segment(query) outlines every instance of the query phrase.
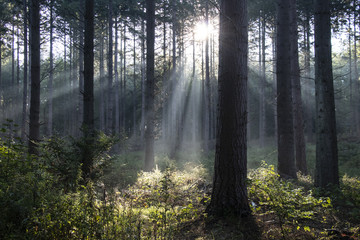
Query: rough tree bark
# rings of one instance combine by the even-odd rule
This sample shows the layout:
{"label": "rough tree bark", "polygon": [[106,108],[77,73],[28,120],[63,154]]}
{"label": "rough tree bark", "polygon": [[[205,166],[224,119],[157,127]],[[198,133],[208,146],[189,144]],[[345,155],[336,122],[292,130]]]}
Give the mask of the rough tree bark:
{"label": "rough tree bark", "polygon": [[213,215],[228,215],[245,216],[250,214],[250,210],[248,201],[246,184],[247,172],[247,158],[246,154],[247,150],[246,132],[247,114],[247,81],[248,41],[247,28],[248,24],[247,15],[247,0],[222,0],[220,4],[220,32],[219,55],[219,85],[218,124],[216,144],[215,167],[215,171],[211,201],[206,211]]}
{"label": "rough tree bark", "polygon": [[147,23],[146,21],[147,56],[146,63],[147,61],[146,72],[146,100],[145,107],[146,117],[145,140],[145,171],[151,171],[154,166],[154,122],[155,118],[154,107],[154,91],[155,85],[154,66],[154,53],[155,31],[155,0],[146,0],[146,11]]}
{"label": "rough tree bark", "polygon": [[[85,22],[84,45],[84,83],[83,104],[84,110],[83,121],[83,125],[84,137],[87,144],[89,146],[93,143],[94,137],[94,50],[94,0],[85,0]],[[82,167],[83,175],[85,180],[90,178],[91,170],[93,164],[92,161],[91,147],[86,147],[85,147],[83,155],[82,163]]]}
{"label": "rough tree bark", "polygon": [[31,3],[31,66],[31,85],[30,108],[29,136],[29,154],[37,154],[37,143],[40,139],[40,124],[39,120],[40,110],[40,4],[38,0],[32,0]]}
{"label": "rough tree bark", "polygon": [[331,41],[330,5],[330,0],[315,0],[315,81],[316,115],[316,158],[315,181],[315,185],[319,187],[326,187],[329,184],[339,185],[338,160],[337,137],[336,125],[335,110],[334,92],[332,68]]}
{"label": "rough tree bark", "polygon": [[290,0],[291,6],[290,10],[291,38],[291,62],[292,86],[294,118],[295,156],[296,166],[296,170],[302,172],[303,174],[307,174],[306,151],[306,146],[304,132],[303,108],[302,99],[300,79],[299,54],[298,56],[298,29],[296,7],[296,0]]}
{"label": "rough tree bark", "polygon": [[291,68],[290,23],[290,2],[287,0],[279,0],[278,3],[277,34],[277,106],[278,138],[278,171],[280,175],[285,178],[296,178],[296,171],[294,153],[294,139],[293,118],[292,99]]}

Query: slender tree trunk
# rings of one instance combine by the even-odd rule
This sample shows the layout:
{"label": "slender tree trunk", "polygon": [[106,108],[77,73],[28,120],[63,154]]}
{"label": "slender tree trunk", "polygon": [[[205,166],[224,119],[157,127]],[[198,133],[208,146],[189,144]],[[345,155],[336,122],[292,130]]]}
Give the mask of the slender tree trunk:
{"label": "slender tree trunk", "polygon": [[136,122],[136,91],[137,93],[136,86],[136,30],[136,22],[134,19],[134,25],[133,44],[133,91],[132,95],[133,99],[132,98],[133,110],[133,135],[135,136],[137,135]]}
{"label": "slender tree trunk", "polygon": [[[354,71],[355,87],[354,96],[355,102],[353,107],[354,117],[354,123],[356,127],[356,136],[359,136],[360,134],[360,129],[359,102],[360,98],[359,97],[359,74],[358,70],[357,53],[357,30],[356,32],[357,26],[357,22],[355,18],[353,23],[354,25]],[[356,5],[356,0],[354,0],[354,8]]]}
{"label": "slender tree trunk", "polygon": [[[211,99],[210,92],[210,79],[209,58],[209,36],[207,36],[205,42],[205,119],[204,123],[205,129],[205,135],[204,144],[205,152],[208,153],[209,149],[209,137],[211,117],[211,112],[210,97]],[[206,2],[205,24],[208,31],[209,27],[208,25],[209,23],[209,11],[208,0]]]}
{"label": "slender tree trunk", "polygon": [[20,93],[20,39],[19,28],[17,28],[17,55],[16,60],[17,58],[16,65],[16,76],[17,92],[18,90],[17,95]]}
{"label": "slender tree trunk", "polygon": [[104,38],[103,33],[101,30],[100,37],[100,61],[99,66],[100,80],[99,78],[100,86],[100,129],[101,131],[105,131],[106,130],[105,125],[105,108],[104,89],[105,91],[104,82],[104,58]]}
{"label": "slender tree trunk", "polygon": [[265,146],[266,124],[265,103],[265,91],[266,77],[265,72],[266,68],[265,61],[265,37],[266,21],[262,11],[260,13],[260,19],[261,25],[260,23],[261,28],[259,30],[261,37],[259,38],[261,41],[260,48],[261,50],[261,54],[259,54],[260,70],[260,83],[259,100],[260,104],[259,109],[259,134],[260,138],[259,139],[259,143],[260,147],[264,147]]}
{"label": "slender tree trunk", "polygon": [[113,29],[112,8],[113,8],[112,4],[112,0],[109,0],[109,6],[108,4],[109,10],[108,14],[109,28],[109,36],[108,57],[108,81],[107,88],[108,86],[107,93],[108,102],[107,117],[107,129],[106,129],[108,134],[112,134],[113,132],[113,80]]}
{"label": "slender tree trunk", "polygon": [[126,86],[127,76],[127,71],[126,54],[126,50],[127,52],[126,45],[126,23],[124,23],[124,27],[123,44],[123,77],[122,96],[122,116],[123,128],[125,132],[127,132],[126,125],[126,118],[127,120],[126,111],[127,105],[126,100],[127,90]]}
{"label": "slender tree trunk", "polygon": [[298,29],[296,7],[296,0],[290,0],[291,4],[290,14],[291,34],[291,63],[292,85],[293,102],[294,118],[294,125],[295,147],[295,152],[296,170],[302,172],[303,174],[307,174],[306,151],[306,146],[304,134],[304,125],[302,97],[301,93],[300,74],[298,50]]}
{"label": "slender tree trunk", "polygon": [[38,154],[37,148],[37,144],[40,140],[40,124],[39,120],[40,110],[40,4],[38,0],[32,0],[31,3],[31,66],[31,88],[30,111],[29,134],[29,154]]}
{"label": "slender tree trunk", "polygon": [[11,76],[12,82],[11,80],[12,86],[15,86],[15,16],[14,14],[12,25],[12,32],[11,49]]}
{"label": "slender tree trunk", "polygon": [[[162,81],[163,87],[163,93],[162,114],[162,136],[164,143],[168,138],[168,117],[169,99],[168,94],[169,88],[167,78],[168,78],[167,69],[167,47],[166,49],[167,41],[167,34],[166,21],[163,21],[163,44],[162,48],[163,52],[163,83]],[[166,2],[164,2],[163,11],[163,17],[166,18],[167,14],[166,8],[167,10]]]}
{"label": "slender tree trunk", "polygon": [[278,135],[278,131],[277,114],[277,88],[276,65],[276,27],[274,27],[273,35],[272,40],[272,46],[273,62],[272,66],[273,72],[272,76],[273,78],[273,103],[274,121],[274,139],[276,139],[275,143],[277,144]]}
{"label": "slender tree trunk", "polygon": [[[192,116],[193,114],[192,123],[192,131],[191,129],[192,135],[192,144],[195,144],[197,135],[196,132],[198,128],[197,123],[197,112],[196,105],[195,96],[194,92],[190,93],[193,94],[192,99]],[[195,35],[195,31],[193,31],[192,38],[192,45],[193,50],[192,55],[193,60],[192,71],[192,75],[191,77],[192,81],[195,81],[196,69],[196,52]]]}
{"label": "slender tree trunk", "polygon": [[52,136],[53,115],[53,68],[53,0],[51,0],[50,3],[50,51],[50,57],[49,55],[50,61],[50,69],[48,87],[48,112],[47,131],[49,136]]}
{"label": "slender tree trunk", "polygon": [[[351,18],[350,14],[348,18],[349,24],[348,29],[349,33],[348,35],[349,53],[349,103],[350,109],[353,109],[354,104],[353,97],[353,88],[352,69],[352,48],[351,43],[352,45],[352,38],[351,22]],[[352,135],[356,132],[354,131],[356,127],[356,126],[352,124],[351,123],[355,123],[355,118],[354,120],[355,114],[353,110],[350,118],[351,120],[349,131],[349,134]]]}
{"label": "slender tree trunk", "polygon": [[[23,93],[22,110],[22,114],[21,135],[21,139],[25,141],[26,135],[26,129],[27,111],[27,107],[28,77],[27,75],[28,71],[28,38],[27,36],[28,32],[28,28],[27,7],[27,0],[23,0],[23,11],[24,25],[23,29],[24,33],[24,54],[23,85]],[[1,48],[1,43],[0,45],[0,50]],[[0,85],[0,90],[1,88],[1,83]],[[1,70],[0,73],[1,75]]]}
{"label": "slender tree trunk", "polygon": [[154,123],[155,119],[154,108],[154,90],[155,86],[154,65],[155,25],[155,0],[146,0],[146,14],[147,18],[146,27],[147,36],[146,34],[147,44],[147,69],[146,73],[147,77],[146,82],[146,103],[145,108],[146,116],[145,145],[145,171],[151,171],[154,166]]}
{"label": "slender tree trunk", "polygon": [[115,57],[114,63],[115,77],[115,92],[114,90],[115,96],[115,102],[114,100],[115,106],[115,126],[114,131],[115,129],[115,134],[119,134],[120,121],[119,110],[119,83],[118,64],[118,19],[116,15],[115,18],[115,49],[114,53]]}
{"label": "slender tree trunk", "polygon": [[[142,100],[141,109],[141,134],[140,132],[141,139],[141,143],[142,147],[144,143],[145,123],[145,83],[146,85],[145,78],[145,69],[146,65],[145,61],[145,38],[143,37],[141,39],[141,96]],[[141,28],[142,35],[145,36],[145,23],[142,19]]]}
{"label": "slender tree trunk", "polygon": [[277,104],[278,136],[278,171],[280,175],[285,178],[296,178],[296,171],[294,153],[294,138],[293,119],[292,98],[291,67],[291,55],[290,32],[290,2],[287,0],[279,0],[278,3],[277,36],[277,92],[278,98]]}
{"label": "slender tree trunk", "polygon": [[[80,124],[83,118],[83,106],[82,101],[84,89],[84,14],[82,13],[81,12],[79,26],[80,28],[79,33],[80,31],[79,38],[79,42],[80,46],[79,51],[79,89],[78,96],[79,118]],[[81,0],[81,6],[84,6],[84,1],[86,0]]]}
{"label": "slender tree trunk", "polygon": [[306,13],[305,27],[304,25],[305,30],[304,37],[305,46],[304,61],[305,81],[306,79],[305,90],[305,102],[305,106],[307,106],[306,113],[306,120],[305,127],[308,140],[308,142],[313,142],[313,128],[314,130],[313,121],[313,105],[311,101],[312,96],[311,92],[312,84],[309,84],[313,81],[310,78],[311,71],[310,64],[310,14],[308,10]]}
{"label": "slender tree trunk", "polygon": [[226,216],[230,215],[241,216],[246,216],[250,214],[246,185],[247,173],[247,147],[246,134],[247,112],[247,81],[248,41],[247,28],[248,24],[247,15],[247,0],[222,0],[220,3],[220,25],[219,60],[219,94],[218,117],[218,128],[216,144],[215,166],[215,170],[212,194],[210,204],[207,209],[207,212],[216,216]]}
{"label": "slender tree trunk", "polygon": [[315,181],[315,185],[319,187],[325,187],[329,184],[339,185],[338,161],[338,157],[336,123],[335,110],[334,91],[332,69],[331,40],[330,6],[330,0],[315,0],[315,85],[316,107],[316,158]]}
{"label": "slender tree trunk", "polygon": [[83,104],[84,108],[83,123],[84,135],[86,143],[89,146],[84,148],[82,167],[83,175],[85,180],[90,179],[91,170],[93,163],[93,159],[91,151],[91,146],[93,143],[94,139],[94,0],[85,0],[85,22],[84,45],[84,85]]}

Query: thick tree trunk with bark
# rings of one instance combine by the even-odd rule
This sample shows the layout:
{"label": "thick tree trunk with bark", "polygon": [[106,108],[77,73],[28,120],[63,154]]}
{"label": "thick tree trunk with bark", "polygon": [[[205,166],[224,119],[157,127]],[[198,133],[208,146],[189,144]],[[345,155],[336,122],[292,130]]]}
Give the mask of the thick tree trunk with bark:
{"label": "thick tree trunk with bark", "polygon": [[154,60],[154,54],[155,32],[155,0],[146,0],[146,14],[147,18],[146,27],[147,50],[146,83],[146,100],[145,107],[146,117],[145,140],[145,171],[151,171],[154,166],[154,123],[155,119],[154,104],[154,96],[155,82],[154,69],[155,65]]}
{"label": "thick tree trunk with bark", "polygon": [[247,174],[247,147],[246,134],[247,112],[247,81],[248,41],[247,28],[248,24],[247,15],[247,0],[222,0],[220,4],[220,28],[219,63],[219,93],[218,116],[218,124],[216,144],[215,167],[215,171],[211,201],[207,209],[210,214],[224,216],[231,215],[242,216],[246,216],[250,214],[250,210],[248,201],[246,184]]}
{"label": "thick tree trunk with bark", "polygon": [[298,29],[296,7],[296,0],[290,0],[291,4],[290,14],[291,34],[291,63],[292,85],[293,102],[294,118],[294,124],[295,146],[295,152],[296,170],[302,172],[303,174],[307,174],[306,151],[306,146],[304,134],[304,128],[303,107],[301,94],[300,73],[299,63],[298,48]]}
{"label": "thick tree trunk with bark", "polygon": [[39,120],[40,110],[40,4],[38,0],[32,0],[31,3],[31,66],[31,88],[30,111],[29,134],[29,154],[37,154],[37,143],[40,139],[40,124]]}
{"label": "thick tree trunk with bark", "polygon": [[316,158],[315,181],[315,185],[319,187],[327,187],[328,184],[339,185],[338,160],[337,137],[335,110],[334,91],[332,69],[331,40],[330,6],[330,0],[315,0],[315,84],[316,106]]}
{"label": "thick tree trunk with bark", "polygon": [[294,139],[293,118],[292,99],[291,68],[291,55],[290,32],[290,2],[287,0],[278,0],[277,39],[277,111],[278,133],[278,171],[280,175],[285,178],[296,178],[296,171],[294,153]]}
{"label": "thick tree trunk with bark", "polygon": [[94,132],[94,0],[85,0],[85,23],[84,46],[84,83],[83,104],[84,108],[83,123],[84,138],[88,147],[85,147],[83,155],[82,163],[82,167],[83,175],[85,180],[90,178],[91,170],[93,164],[92,159],[91,147],[89,147],[93,144]]}

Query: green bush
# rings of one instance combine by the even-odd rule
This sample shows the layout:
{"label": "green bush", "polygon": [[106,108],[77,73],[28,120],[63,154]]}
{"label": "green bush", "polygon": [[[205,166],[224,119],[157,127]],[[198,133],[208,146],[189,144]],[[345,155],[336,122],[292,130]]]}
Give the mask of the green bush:
{"label": "green bush", "polygon": [[249,196],[254,213],[265,215],[275,215],[284,238],[287,233],[286,225],[290,224],[297,226],[297,229],[302,229],[306,231],[311,231],[306,220],[314,220],[316,216],[321,214],[328,209],[332,207],[331,201],[329,197],[323,198],[318,198],[314,197],[311,190],[307,191],[290,181],[281,179],[279,175],[275,171],[272,165],[268,166],[264,162],[261,167],[251,171],[249,174]]}

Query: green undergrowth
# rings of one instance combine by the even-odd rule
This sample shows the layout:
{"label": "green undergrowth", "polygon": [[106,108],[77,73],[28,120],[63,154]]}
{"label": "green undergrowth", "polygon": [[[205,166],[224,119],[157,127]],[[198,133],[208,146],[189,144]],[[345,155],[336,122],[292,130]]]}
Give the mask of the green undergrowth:
{"label": "green undergrowth", "polygon": [[[342,177],[340,187],[321,190],[313,187],[313,179],[309,176],[299,175],[296,181],[281,179],[276,172],[276,166],[256,161],[256,153],[248,151],[257,164],[248,173],[248,195],[253,215],[245,219],[229,218],[215,219],[204,212],[210,200],[213,159],[212,153],[206,156],[193,153],[182,153],[181,158],[176,160],[168,158],[165,154],[156,156],[156,169],[151,172],[141,172],[143,157],[141,152],[128,152],[111,158],[108,153],[111,140],[103,136],[99,138],[98,147],[94,151],[96,176],[86,183],[82,178],[79,158],[83,147],[81,139],[71,142],[64,139],[54,139],[41,144],[41,157],[31,157],[26,154],[26,148],[10,135],[0,142],[0,204],[1,208],[0,227],[0,239],[199,239],[346,239],[360,239],[360,179],[346,174]],[[270,148],[261,152],[264,158],[269,157],[270,161],[274,154]]]}

